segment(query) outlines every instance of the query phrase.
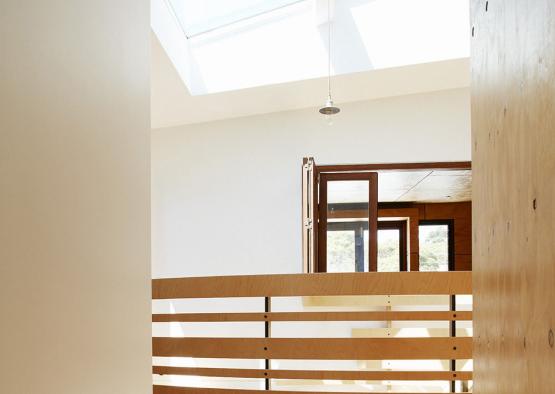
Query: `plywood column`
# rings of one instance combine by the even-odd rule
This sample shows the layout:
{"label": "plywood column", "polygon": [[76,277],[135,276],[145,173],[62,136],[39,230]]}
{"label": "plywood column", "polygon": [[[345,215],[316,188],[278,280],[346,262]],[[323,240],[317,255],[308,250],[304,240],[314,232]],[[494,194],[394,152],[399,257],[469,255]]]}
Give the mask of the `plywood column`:
{"label": "plywood column", "polygon": [[472,88],[473,216],[473,278],[475,298],[475,392],[480,394],[501,393],[555,393],[555,354],[553,332],[555,328],[555,2],[551,0],[473,0],[471,4],[472,52]]}

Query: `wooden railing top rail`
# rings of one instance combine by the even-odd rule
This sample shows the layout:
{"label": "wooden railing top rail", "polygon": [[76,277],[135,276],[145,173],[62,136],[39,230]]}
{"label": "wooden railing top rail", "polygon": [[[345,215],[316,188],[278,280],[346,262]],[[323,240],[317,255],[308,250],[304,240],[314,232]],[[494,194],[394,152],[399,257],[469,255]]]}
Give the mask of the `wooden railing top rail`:
{"label": "wooden railing top rail", "polygon": [[329,273],[228,276],[199,277],[157,279],[152,280],[152,299],[203,298],[258,297],[330,296],[377,295],[456,295],[472,294],[472,281],[471,272],[459,271],[455,272],[421,272],[363,273]]}

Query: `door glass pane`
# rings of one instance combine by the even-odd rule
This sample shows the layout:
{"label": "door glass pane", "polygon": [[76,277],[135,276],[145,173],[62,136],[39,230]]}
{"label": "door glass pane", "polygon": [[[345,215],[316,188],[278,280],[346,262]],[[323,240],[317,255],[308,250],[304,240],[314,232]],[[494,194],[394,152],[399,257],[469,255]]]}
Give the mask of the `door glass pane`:
{"label": "door glass pane", "polygon": [[[400,272],[400,232],[396,229],[378,229],[378,272]],[[365,251],[368,246],[368,231],[364,231]],[[368,256],[365,254],[365,267],[368,268]]]}
{"label": "door glass pane", "polygon": [[356,267],[355,264],[355,231],[328,231],[327,261],[328,267],[328,272],[355,272]]}
{"label": "door glass pane", "polygon": [[448,225],[421,225],[419,228],[419,249],[420,271],[449,271],[449,244]]}
{"label": "door glass pane", "polygon": [[327,226],[327,272],[361,272],[367,270],[367,248],[364,241],[364,231],[368,229],[368,205],[369,181],[329,181],[327,199],[328,203],[327,210],[328,221]]}

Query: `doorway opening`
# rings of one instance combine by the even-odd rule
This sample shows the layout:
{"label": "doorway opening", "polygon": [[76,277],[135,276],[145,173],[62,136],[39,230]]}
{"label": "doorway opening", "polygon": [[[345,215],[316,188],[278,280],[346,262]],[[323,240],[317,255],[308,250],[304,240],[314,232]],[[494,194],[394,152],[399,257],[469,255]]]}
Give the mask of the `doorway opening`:
{"label": "doorway opening", "polygon": [[317,165],[312,157],[303,158],[303,272],[374,272],[433,271],[471,270],[471,162],[399,163],[348,165]]}

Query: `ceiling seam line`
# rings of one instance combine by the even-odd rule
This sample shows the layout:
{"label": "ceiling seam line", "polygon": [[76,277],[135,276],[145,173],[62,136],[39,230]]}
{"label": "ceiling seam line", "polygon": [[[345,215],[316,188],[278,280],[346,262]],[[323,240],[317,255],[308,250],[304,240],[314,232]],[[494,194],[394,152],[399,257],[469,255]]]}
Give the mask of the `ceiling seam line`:
{"label": "ceiling seam line", "polygon": [[431,176],[434,171],[433,170],[431,171],[419,181],[414,185],[402,194],[395,200],[396,202],[415,188],[426,179],[430,176]]}

